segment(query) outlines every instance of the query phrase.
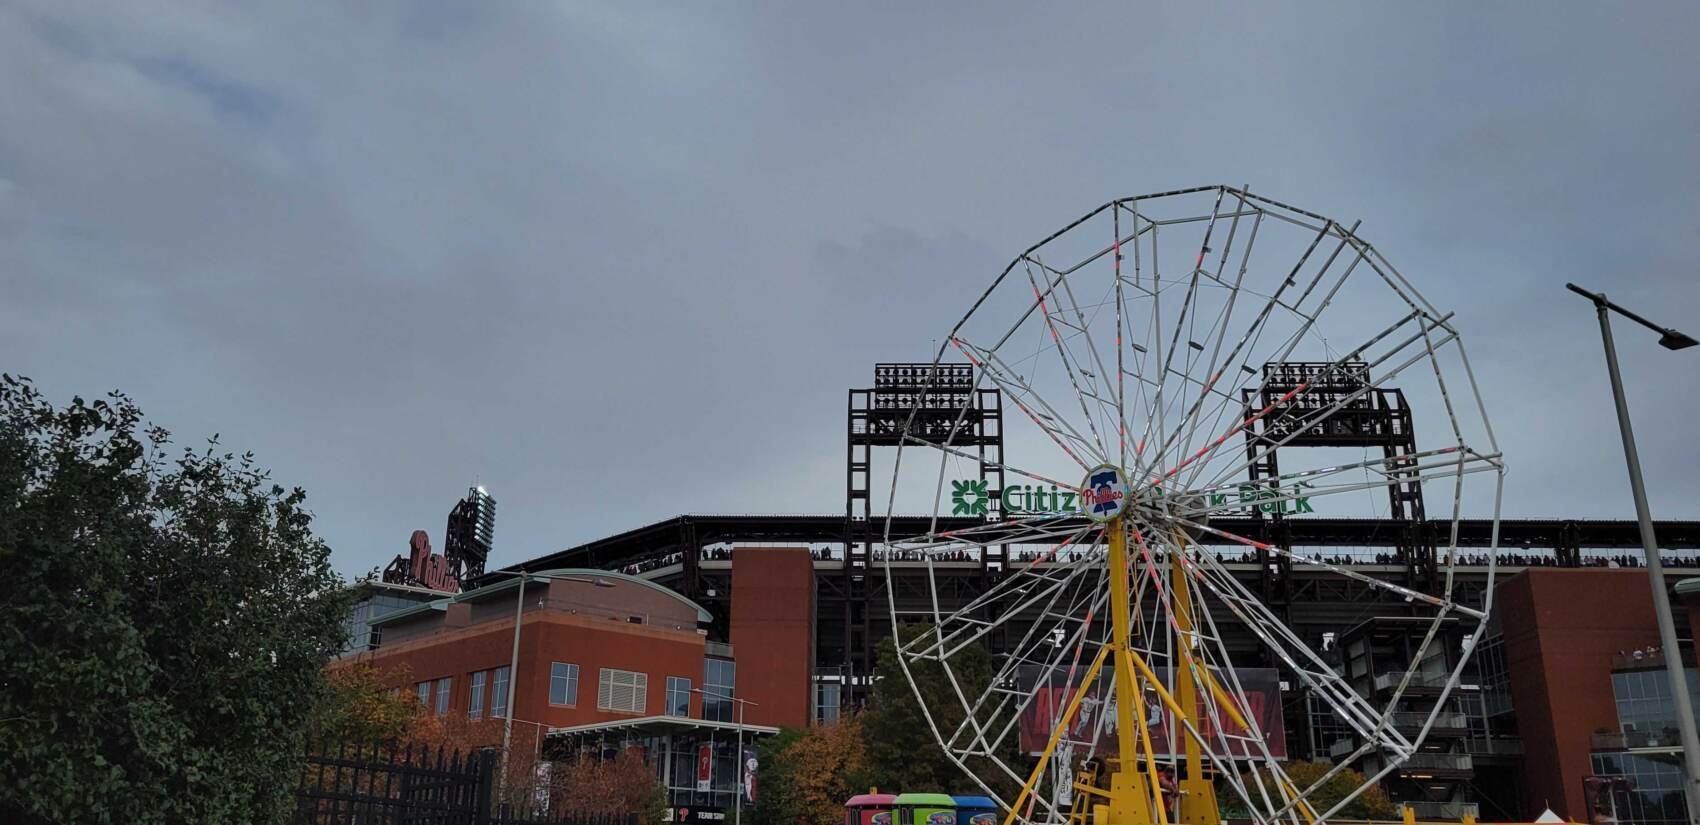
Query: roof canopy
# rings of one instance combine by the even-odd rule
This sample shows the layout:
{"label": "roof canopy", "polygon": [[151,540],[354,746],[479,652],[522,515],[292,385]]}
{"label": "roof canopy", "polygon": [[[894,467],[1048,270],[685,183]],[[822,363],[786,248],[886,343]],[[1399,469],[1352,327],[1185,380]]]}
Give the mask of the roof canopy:
{"label": "roof canopy", "polygon": [[[583,568],[559,568],[528,574],[522,578],[529,584],[545,584],[552,580],[568,580],[590,582],[617,580],[642,586],[664,594],[693,609],[698,622],[705,623],[712,621],[712,616],[701,606],[675,591],[654,582],[624,573]],[[481,601],[504,595],[510,590],[518,589],[522,576],[514,575],[496,583],[443,598],[383,614],[371,620],[370,624],[375,627],[429,611],[445,611],[450,604]]]}

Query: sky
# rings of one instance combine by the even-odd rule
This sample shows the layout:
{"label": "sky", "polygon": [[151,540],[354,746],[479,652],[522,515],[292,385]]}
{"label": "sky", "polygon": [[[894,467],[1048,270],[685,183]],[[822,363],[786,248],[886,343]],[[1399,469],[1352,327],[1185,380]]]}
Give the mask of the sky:
{"label": "sky", "polygon": [[[845,389],[870,384],[875,361],[925,360],[975,296],[1018,251],[1108,199],[1204,184],[1233,184],[1352,223],[1438,307],[1454,309],[1508,462],[1505,516],[1628,518],[1632,513],[1593,309],[1562,286],[1572,280],[1700,336],[1700,72],[1694,71],[1700,4],[1573,4],[835,4],[435,3],[112,4],[0,3],[0,371],[30,376],[57,401],[122,389],[183,445],[217,434],[229,448],[255,451],[279,483],[302,486],[345,575],[386,563],[421,528],[440,545],[446,511],[476,481],[499,499],[493,564],[505,564],[682,513],[837,513],[843,506]],[[1615,329],[1656,518],[1700,518],[1700,455],[1692,424],[1700,389],[1700,350],[1665,352],[1652,334],[1620,322]]]}

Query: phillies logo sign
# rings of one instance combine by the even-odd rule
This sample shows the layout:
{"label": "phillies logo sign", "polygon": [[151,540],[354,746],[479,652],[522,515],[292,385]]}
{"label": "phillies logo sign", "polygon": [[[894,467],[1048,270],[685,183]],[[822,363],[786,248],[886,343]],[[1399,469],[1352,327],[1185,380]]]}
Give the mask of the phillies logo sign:
{"label": "phillies logo sign", "polygon": [[1122,514],[1131,496],[1130,488],[1121,469],[1110,465],[1101,465],[1088,472],[1081,494],[1081,512],[1096,522],[1104,522]]}

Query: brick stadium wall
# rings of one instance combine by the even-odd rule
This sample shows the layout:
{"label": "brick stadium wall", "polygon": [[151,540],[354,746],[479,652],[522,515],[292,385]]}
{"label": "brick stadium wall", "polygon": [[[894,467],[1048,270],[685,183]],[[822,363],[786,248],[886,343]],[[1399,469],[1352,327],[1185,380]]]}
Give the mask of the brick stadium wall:
{"label": "brick stadium wall", "polygon": [[1525,809],[1535,812],[1547,806],[1571,821],[1589,821],[1582,780],[1592,772],[1589,757],[1591,735],[1599,728],[1619,729],[1610,677],[1613,656],[1621,651],[1657,643],[1657,631],[1646,570],[1532,568],[1506,579],[1496,590],[1496,605],[1505,639],[1513,703],[1525,749]]}
{"label": "brick stadium wall", "polygon": [[769,725],[802,726],[809,723],[812,715],[813,624],[815,612],[815,578],[812,556],[803,548],[738,547],[733,550],[730,637],[736,658],[738,696],[760,704],[747,709],[746,722]]}

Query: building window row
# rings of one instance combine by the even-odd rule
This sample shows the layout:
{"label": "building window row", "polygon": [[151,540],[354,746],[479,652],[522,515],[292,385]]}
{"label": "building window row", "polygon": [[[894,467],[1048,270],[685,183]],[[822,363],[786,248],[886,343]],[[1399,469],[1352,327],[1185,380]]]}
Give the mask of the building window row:
{"label": "building window row", "polygon": [[[600,668],[597,704],[599,710],[641,714],[647,712],[648,673],[610,668]],[[508,714],[509,666],[471,672],[468,676],[468,702],[466,710],[469,719],[502,718]],[[707,659],[705,664],[703,718],[719,721],[731,721],[735,679],[734,664],[729,660]],[[552,662],[550,667],[549,704],[559,706],[577,706],[580,669],[577,663]],[[415,683],[414,690],[420,705],[442,716],[450,711],[454,682],[452,676]],[[668,676],[666,680],[665,713],[670,716],[689,717],[692,681],[689,677]]]}
{"label": "building window row", "polygon": [[489,715],[493,718],[501,718],[507,714],[507,695],[510,670],[507,666],[498,668],[475,672],[470,675],[470,688],[467,714],[469,719],[481,719],[485,714],[487,688]]}

